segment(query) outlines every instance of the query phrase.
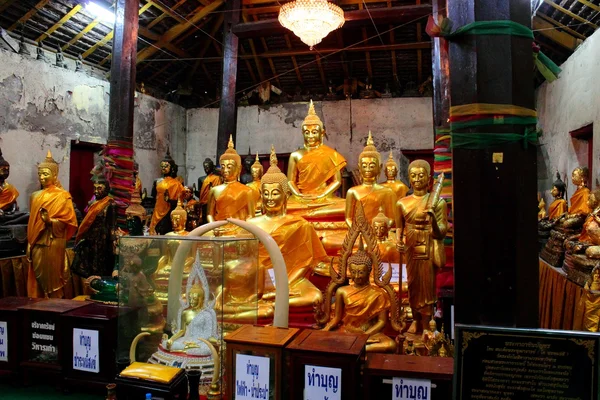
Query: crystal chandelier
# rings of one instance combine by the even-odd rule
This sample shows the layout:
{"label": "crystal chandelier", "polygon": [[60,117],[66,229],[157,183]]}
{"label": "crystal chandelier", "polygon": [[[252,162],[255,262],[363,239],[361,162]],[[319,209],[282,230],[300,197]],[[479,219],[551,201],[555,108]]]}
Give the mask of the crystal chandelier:
{"label": "crystal chandelier", "polygon": [[325,0],[295,0],[281,6],[278,19],[282,26],[290,30],[312,49],[317,44],[332,31],[341,27],[344,23],[344,17],[343,10],[339,7]]}

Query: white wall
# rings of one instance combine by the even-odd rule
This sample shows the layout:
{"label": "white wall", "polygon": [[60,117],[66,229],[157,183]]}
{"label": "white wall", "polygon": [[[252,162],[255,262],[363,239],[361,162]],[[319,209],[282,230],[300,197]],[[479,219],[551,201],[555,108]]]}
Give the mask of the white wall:
{"label": "white wall", "polygon": [[[48,148],[52,151],[55,160],[60,163],[59,177],[64,187],[69,189],[69,168],[70,142],[80,135],[80,141],[105,144],[108,134],[109,82],[89,74],[90,66],[85,66],[87,72],[74,72],[74,60],[66,59],[68,69],[60,69],[54,66],[55,54],[47,50],[46,54],[53,64],[35,60],[35,48],[29,47],[33,57],[25,57],[0,48],[0,144],[4,157],[11,165],[11,174],[9,180],[21,193],[18,203],[21,209],[27,209],[29,194],[38,189],[37,164],[44,159]],[[138,93],[135,103],[134,124],[134,144],[137,160],[140,165],[140,174],[144,187],[150,188],[154,179],[160,175],[159,163],[166,151],[167,146],[171,145],[173,157],[182,166],[180,174],[185,173],[185,148],[187,144],[185,138],[185,111],[182,107]]]}
{"label": "white wall", "polygon": [[567,175],[569,197],[576,190],[570,180],[571,171],[578,166],[587,163],[587,156],[581,142],[571,138],[569,132],[594,123],[593,174],[590,180],[590,187],[594,188],[600,175],[600,78],[600,32],[596,32],[584,42],[568,60],[561,66],[562,71],[558,80],[543,84],[537,92],[537,105],[539,124],[543,131],[538,161],[538,190],[543,192],[547,203],[552,198],[549,194],[557,169],[562,176]]}
{"label": "white wall", "polygon": [[[337,150],[347,159],[350,170],[356,168],[358,156],[365,144],[368,131],[372,131],[376,146],[386,159],[391,149],[398,160],[401,150],[433,149],[432,98],[392,98],[387,99],[360,100],[327,102],[315,102],[315,108],[326,128],[328,137],[326,143]],[[307,113],[309,103],[285,103],[268,107],[251,106],[238,108],[236,149],[242,156],[248,153],[248,147],[254,153],[268,154],[273,143],[278,153],[289,153],[302,146],[301,124]],[[187,169],[188,182],[193,182],[203,175],[202,163],[206,157],[215,160],[219,109],[188,109],[187,116]]]}

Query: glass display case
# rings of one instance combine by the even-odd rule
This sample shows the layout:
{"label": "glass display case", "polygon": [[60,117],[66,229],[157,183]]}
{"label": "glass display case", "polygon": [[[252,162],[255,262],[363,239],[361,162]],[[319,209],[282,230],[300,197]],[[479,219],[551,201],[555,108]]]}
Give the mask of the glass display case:
{"label": "glass display case", "polygon": [[[166,236],[123,237],[119,240],[118,251],[119,272],[117,290],[119,309],[119,326],[117,360],[122,366],[134,361],[165,365],[200,371],[200,394],[207,393],[211,385],[216,383],[225,391],[224,384],[222,380],[225,354],[223,337],[243,324],[256,324],[259,313],[259,300],[265,276],[259,276],[258,259],[258,240],[251,238]],[[115,286],[106,283],[107,288]]]}

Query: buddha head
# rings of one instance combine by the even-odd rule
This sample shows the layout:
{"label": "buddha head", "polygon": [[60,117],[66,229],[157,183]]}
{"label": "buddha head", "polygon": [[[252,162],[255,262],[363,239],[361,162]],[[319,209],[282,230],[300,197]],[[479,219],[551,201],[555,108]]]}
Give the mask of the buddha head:
{"label": "buddha head", "polygon": [[322,143],[323,135],[325,134],[325,130],[322,122],[316,113],[312,99],[310,102],[308,113],[304,120],[302,124],[302,131],[304,139],[304,143],[305,147],[319,147]]}
{"label": "buddha head", "polygon": [[350,276],[354,283],[356,287],[361,287],[365,286],[369,284],[369,277],[371,272],[372,266],[372,260],[370,256],[363,250],[358,250],[348,258],[347,263],[349,267]]}
{"label": "buddha head", "polygon": [[185,201],[189,201],[193,199],[193,190],[192,188],[188,186],[184,186],[183,192],[182,195],[182,199]]}
{"label": "buddha head", "polygon": [[431,332],[435,332],[437,329],[437,325],[435,320],[433,316],[429,322],[429,329]]}
{"label": "buddha head", "polygon": [[267,215],[272,216],[284,215],[286,213],[287,199],[291,192],[288,181],[287,176],[281,172],[277,165],[278,161],[275,152],[274,145],[271,147],[270,166],[267,172],[263,176],[261,180],[261,193],[263,210]]}
{"label": "buddha head", "polygon": [[138,191],[134,190],[133,189],[132,193],[130,205],[126,208],[126,219],[127,227],[129,235],[134,236],[139,236],[143,235],[143,229],[144,223],[146,219],[147,214],[145,208],[141,204],[141,199]]}
{"label": "buddha head", "polygon": [[233,140],[231,134],[230,136],[228,146],[228,148],[219,160],[221,168],[222,175],[226,183],[227,182],[232,182],[237,181],[240,173],[241,162],[241,158],[238,154],[234,148]]}
{"label": "buddha head", "polygon": [[250,173],[252,165],[253,165],[254,160],[249,151],[249,153],[244,159],[244,163],[243,161],[244,166],[244,170],[246,173]]}
{"label": "buddha head", "polygon": [[259,157],[257,152],[255,160],[250,169],[253,180],[254,181],[260,181],[263,175],[264,170],[262,165],[260,162]]}
{"label": "buddha head", "polygon": [[171,213],[172,230],[175,232],[183,231],[185,228],[187,220],[187,212],[183,208],[181,199],[179,199],[176,207]]}
{"label": "buddha head", "polygon": [[108,196],[110,189],[109,183],[106,179],[103,174],[100,174],[92,178],[93,182],[93,190],[96,200],[100,200]]}
{"label": "buddha head", "polygon": [[57,183],[58,173],[59,169],[58,164],[53,158],[49,149],[47,155],[43,162],[38,165],[38,176],[40,183],[43,188],[46,188]]}
{"label": "buddha head", "polygon": [[409,180],[411,186],[415,192],[427,192],[429,187],[431,168],[427,161],[418,159],[419,160],[415,160],[409,164]]}
{"label": "buddha head", "polygon": [[204,303],[204,299],[205,293],[203,288],[201,284],[195,283],[189,291],[188,296],[188,301],[190,308],[199,309],[203,307]]}
{"label": "buddha head", "polygon": [[379,209],[379,213],[373,218],[372,222],[372,226],[378,241],[383,241],[387,240],[389,231],[391,224],[392,220],[386,216],[383,212],[383,208],[381,206]]}
{"label": "buddha head", "polygon": [[375,183],[380,174],[381,164],[381,156],[375,147],[370,130],[369,133],[366,144],[362,152],[360,153],[358,163],[361,175],[363,179],[363,183]]}
{"label": "buddha head", "polygon": [[0,184],[1,184],[9,177],[10,171],[10,164],[3,158],[1,148],[0,150]]}
{"label": "buddha head", "polygon": [[551,194],[555,199],[563,198],[566,190],[566,186],[564,182],[561,179],[560,174],[557,170],[556,176],[557,178],[555,182],[554,180],[552,191],[551,189]]}
{"label": "buddha head", "polygon": [[600,188],[596,188],[594,191],[590,192],[589,196],[588,197],[588,204],[587,204],[590,209],[591,210],[595,210],[600,204]]}
{"label": "buddha head", "polygon": [[587,179],[588,169],[587,167],[578,167],[573,170],[571,180],[572,178],[572,183],[576,186],[585,186],[586,184]]}
{"label": "buddha head", "polygon": [[395,180],[396,177],[398,173],[398,166],[395,160],[394,160],[392,151],[390,151],[389,156],[385,164],[385,173],[387,180],[391,181]]}
{"label": "buddha head", "polygon": [[203,167],[206,174],[207,175],[209,175],[213,173],[215,169],[215,165],[213,161],[209,158],[206,158],[203,163]]}
{"label": "buddha head", "polygon": [[160,164],[161,172],[161,173],[164,177],[176,177],[177,175],[178,167],[173,158],[171,157],[169,148],[168,150],[167,148],[167,152]]}

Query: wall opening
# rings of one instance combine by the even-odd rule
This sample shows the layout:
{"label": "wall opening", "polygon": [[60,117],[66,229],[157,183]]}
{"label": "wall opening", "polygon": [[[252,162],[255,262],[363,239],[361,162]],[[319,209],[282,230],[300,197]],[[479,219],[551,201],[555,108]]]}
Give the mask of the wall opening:
{"label": "wall opening", "polygon": [[70,167],[69,188],[73,201],[80,212],[84,214],[88,203],[93,195],[93,185],[90,179],[91,177],[90,172],[94,166],[96,161],[100,157],[98,153],[102,149],[102,145],[94,143],[71,141]]}

